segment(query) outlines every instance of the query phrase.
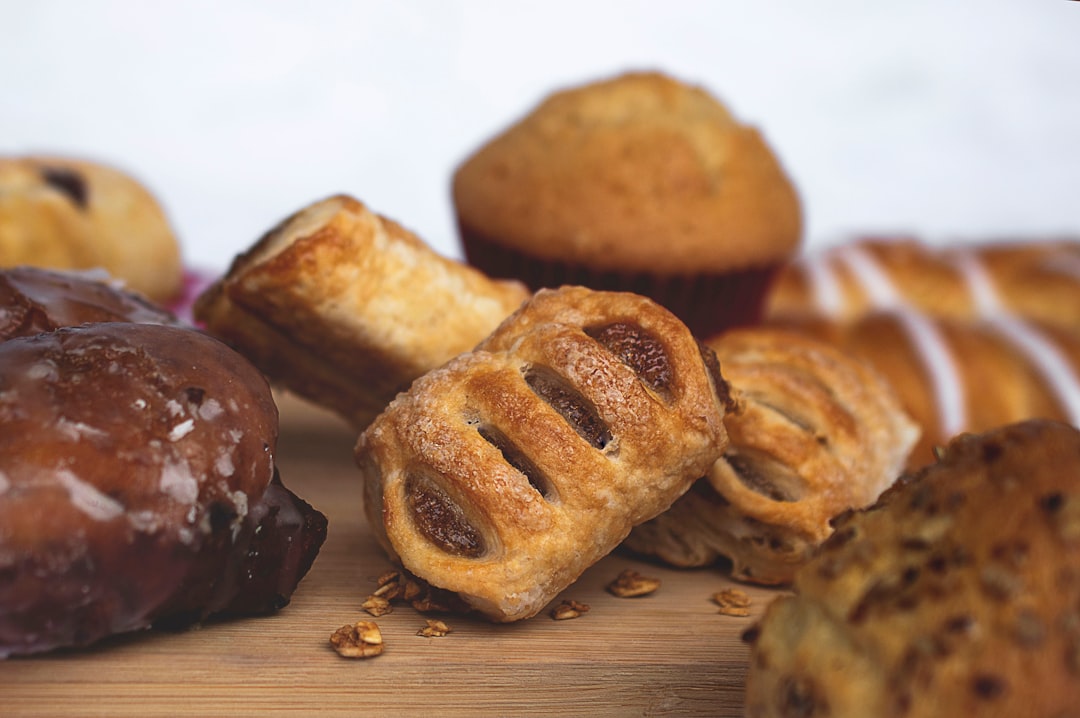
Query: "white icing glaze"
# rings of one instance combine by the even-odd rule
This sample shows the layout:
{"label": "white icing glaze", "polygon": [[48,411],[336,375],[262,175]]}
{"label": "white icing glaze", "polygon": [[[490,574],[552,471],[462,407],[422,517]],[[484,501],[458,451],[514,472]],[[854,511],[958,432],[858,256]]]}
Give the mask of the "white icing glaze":
{"label": "white icing glaze", "polygon": [[94,486],[84,481],[68,469],[58,469],[54,474],[57,481],[68,492],[69,498],[74,507],[91,518],[98,521],[108,521],[121,516],[124,512],[123,506],[114,499],[102,493]]}
{"label": "white icing glaze", "polygon": [[190,433],[194,430],[194,419],[190,418],[173,427],[168,435],[168,439],[172,442],[178,441]]}
{"label": "white icing glaze", "polygon": [[838,280],[832,266],[830,255],[825,253],[819,253],[802,259],[803,273],[808,285],[812,302],[817,310],[829,318],[838,318],[843,314],[845,302]]}
{"label": "white icing glaze", "polygon": [[216,472],[223,477],[231,477],[235,472],[235,466],[230,453],[222,452],[217,458],[214,465]]}
{"label": "white icing glaze", "polygon": [[[977,313],[1024,355],[1044,379],[1051,393],[1061,406],[1069,422],[1080,426],[1080,381],[1069,360],[1046,334],[1030,323],[1012,314],[1001,298],[987,269],[972,250],[955,253],[952,260],[964,279],[974,302]],[[1080,257],[1077,261],[1076,271],[1080,272]]]}
{"label": "white icing glaze", "polygon": [[1047,383],[1053,395],[1057,399],[1066,415],[1067,420],[1074,425],[1080,426],[1080,379],[1066,356],[1052,341],[1048,336],[1031,325],[1015,317],[1006,315],[990,320],[991,325],[1002,335],[1008,338],[1036,368]]}
{"label": "white icing glaze", "polygon": [[905,305],[903,297],[894,284],[885,268],[867,251],[860,247],[850,245],[836,255],[852,274],[856,282],[867,296],[871,306],[877,309],[894,309]]}
{"label": "white icing glaze", "polygon": [[160,490],[168,495],[178,502],[184,504],[194,504],[198,496],[199,485],[186,462],[179,463],[167,460],[162,467],[159,483]]}
{"label": "white icing glaze", "polygon": [[974,250],[968,249],[961,249],[954,252],[949,260],[960,274],[963,283],[971,298],[977,314],[983,317],[988,317],[1002,314],[1007,311],[991,275]]}
{"label": "white icing glaze", "polygon": [[212,398],[205,401],[199,408],[197,413],[200,418],[207,421],[211,421],[217,419],[225,413],[223,408],[217,400]]}
{"label": "white icing glaze", "polygon": [[935,321],[908,307],[901,293],[890,278],[886,269],[868,252],[857,246],[848,246],[836,255],[849,270],[875,309],[892,311],[898,319],[929,378],[934,399],[938,423],[943,433],[950,437],[966,429],[968,424],[967,400],[960,370],[946,339]]}
{"label": "white icing glaze", "polygon": [[85,438],[103,438],[108,436],[108,432],[86,424],[82,422],[72,421],[62,416],[56,421],[56,428],[63,437],[73,442],[78,442]]}
{"label": "white icing glaze", "polygon": [[946,339],[937,324],[931,319],[913,310],[899,309],[894,312],[918,353],[920,361],[928,374],[935,402],[940,429],[945,436],[951,437],[968,428],[968,418],[966,394],[960,370]]}

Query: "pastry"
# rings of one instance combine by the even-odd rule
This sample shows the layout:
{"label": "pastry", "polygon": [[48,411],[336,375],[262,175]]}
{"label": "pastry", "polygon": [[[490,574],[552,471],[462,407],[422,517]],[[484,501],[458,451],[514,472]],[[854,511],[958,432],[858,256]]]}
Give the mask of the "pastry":
{"label": "pastry", "polygon": [[1080,332],[1080,240],[1073,238],[1018,241],[1004,241],[932,246],[911,238],[879,238],[849,242],[801,257],[781,272],[769,296],[767,316],[779,320],[819,318],[840,322],[856,321],[867,313],[901,307],[913,308],[925,314],[957,320],[972,320],[1006,315]]}
{"label": "pastry", "polygon": [[437,588],[457,594],[463,602],[494,622],[508,622],[532,617],[588,567],[615,548],[634,526],[667,509],[717,458],[727,441],[722,419],[728,405],[727,389],[714,358],[671,313],[642,296],[568,288],[540,291],[474,350],[421,377],[363,432],[355,450],[364,479],[365,511],[385,548],[408,571]]}
{"label": "pastry", "polygon": [[397,223],[369,211],[360,201],[344,196],[335,196],[306,207],[279,224],[233,262],[226,275],[198,298],[194,314],[210,332],[238,349],[275,382],[338,413],[359,429],[368,424],[400,390],[421,374],[474,347],[529,296],[519,283],[492,281],[474,269],[442,257]]}
{"label": "pastry", "polygon": [[730,331],[711,340],[736,405],[724,420],[730,440],[724,454],[695,485],[666,512],[634,529],[624,546],[680,567],[706,566],[722,559],[730,562],[732,577],[759,584],[784,584],[832,532],[831,520],[845,511],[871,504],[900,474],[919,432],[884,379],[869,367],[823,341],[775,329],[759,328]]}
{"label": "pastry", "polygon": [[125,290],[109,282],[108,276],[103,273],[60,271],[25,266],[0,270],[0,341],[19,336],[30,336],[62,327],[97,322],[117,322],[126,321],[157,324],[180,324],[175,317],[142,296]]}
{"label": "pastry", "polygon": [[243,358],[218,341],[190,329],[166,325],[103,322],[0,341],[0,655],[23,654],[89,644],[110,635],[158,625],[180,626],[213,615],[268,613],[284,606],[314,559],[325,537],[326,518],[283,487],[274,468],[278,415],[265,379]]}
{"label": "pastry", "polygon": [[68,158],[32,156],[28,157],[0,157],[0,268],[26,264],[55,269],[103,269],[131,289],[161,303],[172,298],[180,290],[182,273],[179,245],[166,215],[154,196],[133,177],[104,164]]}
{"label": "pastry", "polygon": [[912,309],[901,308],[866,315],[854,321],[790,320],[783,325],[823,339],[870,364],[893,386],[906,410],[922,428],[922,437],[913,450],[908,464],[914,468],[933,459],[933,450],[961,432],[984,431],[1000,425],[1037,417],[1059,419],[1080,426],[1080,333],[1052,324],[1041,324],[1007,314],[972,320],[937,318]]}
{"label": "pastry", "polygon": [[792,257],[801,242],[802,218],[797,191],[759,130],[739,122],[723,104],[705,90],[657,72],[633,72],[555,92],[519,121],[472,153],[454,172],[452,192],[462,247],[468,262],[491,276],[520,279],[534,289],[575,284],[602,290],[630,291],[651,297],[677,314],[697,336],[706,337],[732,325],[754,323],[760,316],[768,284],[775,271]]}
{"label": "pastry", "polygon": [[758,624],[744,635],[753,645],[747,681],[746,715],[752,718],[791,716],[906,718],[968,716],[1013,718],[1075,715],[1080,699],[1080,433],[1074,427],[1046,420],[1028,420],[979,435],[962,435],[949,444],[940,461],[899,481],[872,508],[843,517],[818,556],[797,572],[793,595],[774,599]]}

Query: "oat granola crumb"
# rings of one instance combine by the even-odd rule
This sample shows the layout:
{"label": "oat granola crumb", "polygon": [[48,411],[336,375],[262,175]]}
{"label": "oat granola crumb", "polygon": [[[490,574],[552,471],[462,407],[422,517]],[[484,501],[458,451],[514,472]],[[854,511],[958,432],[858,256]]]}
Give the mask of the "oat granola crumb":
{"label": "oat granola crumb", "polygon": [[749,608],[751,604],[751,598],[742,590],[735,588],[725,589],[713,595],[713,601],[720,607],[719,614],[736,617],[746,617],[750,615]]}
{"label": "oat granola crumb", "polygon": [[566,620],[576,618],[582,614],[590,610],[591,606],[569,599],[563,601],[553,609],[550,613],[551,618],[555,620]]}
{"label": "oat granola crumb", "polygon": [[616,579],[607,585],[607,590],[614,595],[621,598],[645,596],[654,592],[662,585],[660,579],[646,577],[631,569],[626,569],[618,575]]}
{"label": "oat granola crumb", "polygon": [[361,605],[361,608],[374,617],[379,617],[391,613],[393,609],[392,605],[388,599],[377,594],[370,595]]}
{"label": "oat granola crumb", "polygon": [[426,626],[418,631],[417,635],[424,637],[441,637],[445,636],[453,630],[444,622],[436,619],[426,619]]}
{"label": "oat granola crumb", "polygon": [[376,656],[383,652],[383,643],[381,633],[377,624],[370,621],[359,621],[352,625],[345,625],[336,630],[330,637],[330,642],[333,647],[341,656],[351,658],[364,658]]}

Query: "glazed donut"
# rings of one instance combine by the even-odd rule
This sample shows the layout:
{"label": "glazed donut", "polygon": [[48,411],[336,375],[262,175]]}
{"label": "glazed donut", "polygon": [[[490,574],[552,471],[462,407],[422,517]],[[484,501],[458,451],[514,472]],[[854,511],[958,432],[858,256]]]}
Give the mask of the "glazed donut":
{"label": "glazed donut", "polygon": [[248,362],[219,341],[189,329],[159,324],[95,323],[0,341],[0,655],[23,654],[92,643],[109,635],[163,624],[182,625],[216,614],[263,613],[283,607],[310,566],[325,537],[326,518],[281,486],[276,470],[277,411],[265,379]]}
{"label": "glazed donut", "polygon": [[29,336],[67,326],[75,326],[86,323],[126,321],[155,324],[179,324],[176,317],[136,293],[127,291],[109,282],[108,276],[98,272],[84,272],[58,271],[23,266],[9,269],[0,269],[0,341],[19,336]]}

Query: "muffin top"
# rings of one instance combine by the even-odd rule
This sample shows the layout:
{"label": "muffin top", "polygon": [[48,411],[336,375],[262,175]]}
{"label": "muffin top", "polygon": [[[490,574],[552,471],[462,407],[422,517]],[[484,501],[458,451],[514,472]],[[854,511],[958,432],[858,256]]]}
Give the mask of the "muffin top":
{"label": "muffin top", "polygon": [[797,193],[774,154],[756,129],[739,123],[722,104],[704,90],[655,72],[628,74],[552,94],[524,118],[479,149],[455,171],[452,195],[462,230],[537,257],[585,264],[596,269],[676,274],[734,270],[767,264],[793,255],[801,237],[801,212]]}

